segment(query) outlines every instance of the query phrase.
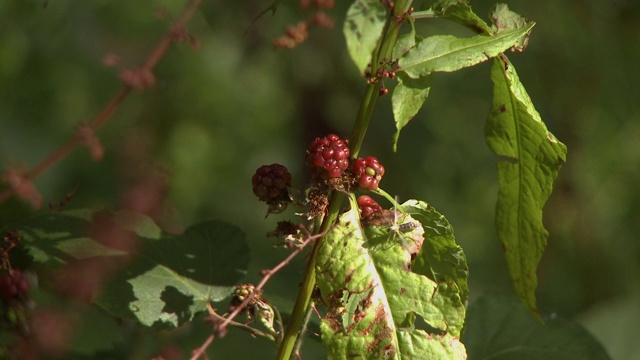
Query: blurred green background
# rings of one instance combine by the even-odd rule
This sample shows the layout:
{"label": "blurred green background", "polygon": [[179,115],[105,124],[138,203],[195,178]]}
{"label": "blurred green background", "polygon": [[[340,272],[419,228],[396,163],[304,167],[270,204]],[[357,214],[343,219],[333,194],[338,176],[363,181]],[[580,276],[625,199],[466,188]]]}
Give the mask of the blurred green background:
{"label": "blurred green background", "polygon": [[[207,219],[222,219],[242,227],[247,232],[253,258],[247,281],[258,282],[258,270],[275,265],[287,252],[272,247],[265,235],[280,220],[295,217],[293,209],[265,219],[266,207],[252,195],[250,179],[257,166],[278,162],[288,166],[299,189],[306,184],[303,160],[306,146],[314,138],[331,132],[349,136],[365,83],[347,56],[341,29],[348,2],[340,2],[328,12],[337,22],[332,30],[313,28],[307,41],[294,50],[276,50],[271,43],[286,27],[312,15],[299,9],[296,1],[284,2],[274,16],[265,16],[249,28],[251,20],[271,1],[204,1],[187,29],[202,45],[197,52],[184,43],[173,47],[156,68],[157,87],[131,94],[99,134],[106,150],[104,161],[93,162],[86,149],[80,149],[34,181],[46,202],[58,203],[77,186],[68,208],[119,208],[123,205],[122,190],[157,166],[168,178],[165,207],[156,220],[173,232]],[[509,8],[537,22],[526,52],[509,56],[548,127],[568,148],[568,157],[545,209],[545,227],[550,231],[549,244],[539,268],[538,302],[542,313],[553,313],[585,325],[604,345],[614,359],[640,359],[635,337],[640,328],[640,88],[640,2],[633,0],[530,1],[509,0]],[[97,0],[93,1],[49,0],[46,7],[37,0],[7,0],[0,2],[0,157],[3,168],[35,165],[71,136],[77,123],[90,120],[121,87],[117,68],[103,66],[103,56],[116,53],[122,67],[136,67],[172,22],[155,17],[157,8],[177,16],[185,2],[162,0]],[[401,135],[397,154],[390,151],[393,128],[389,96],[381,98],[361,154],[379,156],[387,171],[381,187],[402,199],[415,198],[429,202],[449,219],[469,260],[471,299],[489,292],[510,292],[510,282],[493,223],[497,186],[495,158],[484,142],[483,128],[492,97],[488,63],[453,74],[438,74],[426,105]],[[215,341],[211,349],[216,358],[271,358],[275,351],[271,345],[234,330],[226,338]],[[286,309],[292,306],[305,261],[299,258],[268,285],[267,298]],[[448,33],[469,37],[471,32],[447,21],[429,20],[418,25],[422,35]],[[33,211],[14,198],[0,207],[3,224],[22,219]],[[143,163],[126,161],[128,147],[135,143],[144,150]],[[477,14],[486,18],[494,2],[481,0],[470,2]],[[320,345],[307,340],[305,358],[322,358]],[[189,337],[191,349],[206,338],[206,332]]]}

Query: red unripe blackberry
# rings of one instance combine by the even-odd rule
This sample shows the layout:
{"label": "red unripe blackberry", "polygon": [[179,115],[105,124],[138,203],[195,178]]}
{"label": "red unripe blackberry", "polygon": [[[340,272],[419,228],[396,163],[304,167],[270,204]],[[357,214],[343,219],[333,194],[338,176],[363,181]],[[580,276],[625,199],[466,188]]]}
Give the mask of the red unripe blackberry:
{"label": "red unripe blackberry", "polygon": [[311,144],[307,151],[306,160],[309,167],[312,171],[312,176],[322,178],[336,178],[342,175],[343,172],[349,168],[349,154],[348,141],[341,138],[334,134],[330,134],[323,138],[316,138]]}
{"label": "red unripe blackberry", "polygon": [[378,212],[382,212],[382,208],[374,199],[367,195],[360,195],[357,200],[358,205],[361,214],[361,218],[365,219]]}
{"label": "red unripe blackberry", "polygon": [[7,272],[3,272],[0,276],[0,299],[5,300],[16,298],[23,297],[27,295],[29,290],[29,283],[26,274],[19,270],[11,270]]}
{"label": "red unripe blackberry", "polygon": [[289,200],[289,197],[287,187],[291,186],[292,177],[288,170],[285,166],[278,164],[273,164],[269,165],[264,165],[257,169],[252,178],[253,193],[258,196],[259,200],[271,204]]}
{"label": "red unripe blackberry", "polygon": [[381,179],[385,172],[385,170],[376,157],[370,156],[366,158],[360,158],[355,161],[353,167],[353,174],[360,188],[368,190],[376,190]]}

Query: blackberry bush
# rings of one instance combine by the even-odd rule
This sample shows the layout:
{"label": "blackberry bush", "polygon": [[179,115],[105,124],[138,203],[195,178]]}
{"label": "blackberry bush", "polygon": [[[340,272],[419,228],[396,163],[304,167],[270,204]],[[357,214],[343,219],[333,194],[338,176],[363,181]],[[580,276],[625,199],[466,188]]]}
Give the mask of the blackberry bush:
{"label": "blackberry bush", "polygon": [[330,134],[322,138],[316,138],[311,144],[306,155],[306,161],[310,169],[313,178],[320,179],[336,178],[341,176],[349,167],[349,155],[348,140],[342,139],[338,136],[334,134]]}

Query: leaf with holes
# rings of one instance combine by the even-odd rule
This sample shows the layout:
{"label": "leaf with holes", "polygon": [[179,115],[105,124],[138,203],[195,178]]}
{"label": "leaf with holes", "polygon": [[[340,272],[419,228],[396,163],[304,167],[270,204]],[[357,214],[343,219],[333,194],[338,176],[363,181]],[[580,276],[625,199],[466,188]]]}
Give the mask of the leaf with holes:
{"label": "leaf with holes", "polygon": [[[342,215],[337,226],[328,233],[320,248],[316,265],[317,281],[323,301],[328,307],[326,316],[321,323],[322,340],[331,359],[356,358],[438,358],[462,359],[466,358],[465,346],[458,340],[464,322],[465,310],[460,302],[445,291],[440,294],[437,284],[428,277],[411,271],[411,259],[419,250],[424,240],[422,226],[411,226],[407,232],[393,231],[388,223],[362,228],[357,211],[355,199],[351,196],[352,210]],[[400,215],[400,221],[395,225],[399,230],[407,224],[416,222],[408,215]]]}
{"label": "leaf with holes", "polygon": [[174,327],[192,319],[195,313],[206,310],[207,301],[219,301],[228,296],[245,273],[248,265],[248,249],[243,232],[238,228],[225,222],[213,221],[202,223],[188,228],[183,234],[175,235],[164,233],[147,217],[126,212],[113,213],[85,211],[51,213],[34,219],[19,229],[35,262],[43,263],[54,269],[71,269],[70,280],[89,272],[94,282],[100,279],[111,279],[105,284],[95,284],[97,291],[90,294],[93,301],[110,313],[122,318],[132,318],[147,326],[156,325]]}

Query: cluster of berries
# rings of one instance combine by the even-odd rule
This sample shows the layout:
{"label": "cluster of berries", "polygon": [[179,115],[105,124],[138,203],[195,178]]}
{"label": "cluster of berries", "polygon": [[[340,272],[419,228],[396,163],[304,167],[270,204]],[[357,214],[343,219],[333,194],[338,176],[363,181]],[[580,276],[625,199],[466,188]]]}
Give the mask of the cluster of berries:
{"label": "cluster of berries", "polygon": [[0,276],[0,300],[6,301],[23,298],[27,296],[29,291],[29,282],[25,273],[17,269],[14,269],[4,272]]}
{"label": "cluster of berries", "polygon": [[381,179],[385,172],[384,168],[375,157],[359,158],[352,162],[351,171],[347,171],[350,164],[348,140],[342,139],[334,134],[330,134],[323,138],[317,138],[311,144],[306,156],[306,161],[311,173],[313,179],[319,181],[328,180],[342,177],[345,173],[363,190],[376,190]]}
{"label": "cluster of berries", "polygon": [[[311,142],[305,158],[312,180],[320,187],[327,187],[343,190],[357,186],[362,190],[376,191],[385,172],[384,166],[380,163],[376,157],[370,156],[365,158],[351,159],[347,140],[334,134],[330,134],[325,137],[317,138]],[[269,212],[281,212],[291,200],[288,190],[291,185],[291,175],[285,166],[278,164],[260,166],[252,178],[253,191],[260,201],[266,202],[270,207]],[[370,197],[366,197],[378,206],[362,212],[364,217],[368,216],[371,212],[381,209]]]}

